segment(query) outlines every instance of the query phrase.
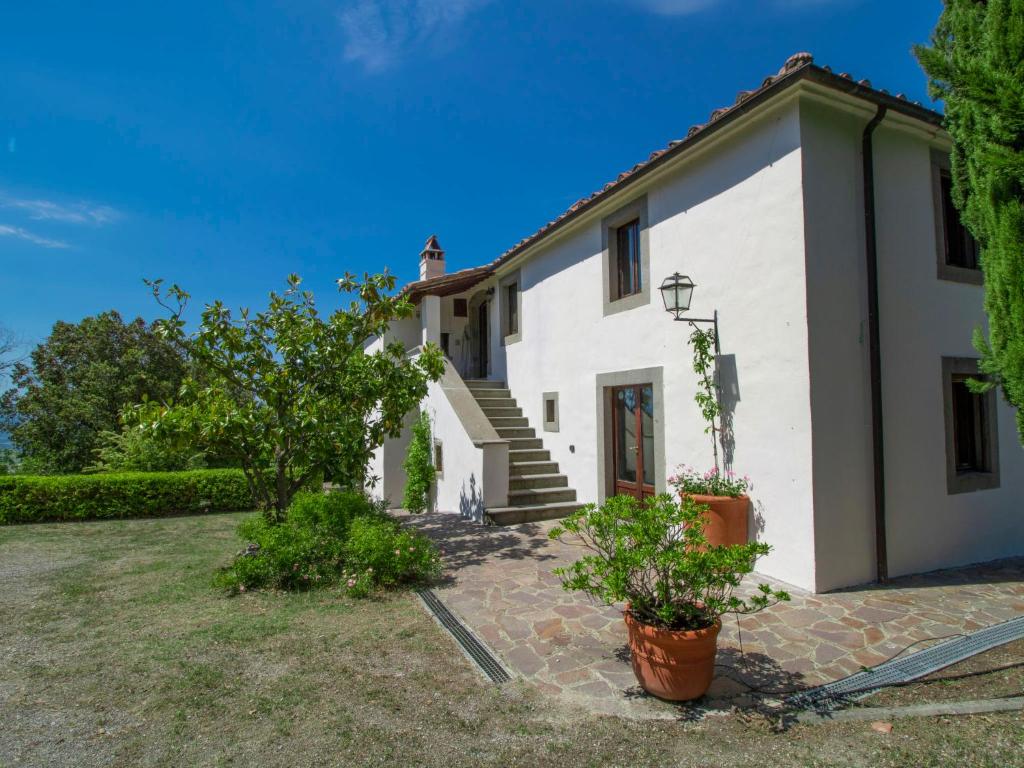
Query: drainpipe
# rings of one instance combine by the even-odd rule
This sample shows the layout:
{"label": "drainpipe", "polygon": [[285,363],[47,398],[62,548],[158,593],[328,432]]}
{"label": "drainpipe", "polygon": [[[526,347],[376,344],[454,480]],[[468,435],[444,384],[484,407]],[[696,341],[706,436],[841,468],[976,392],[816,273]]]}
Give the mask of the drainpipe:
{"label": "drainpipe", "polygon": [[868,304],[870,379],[872,432],[875,536],[876,560],[876,574],[878,582],[885,582],[888,578],[884,469],[884,442],[882,400],[877,250],[875,212],[873,149],[872,137],[875,130],[885,117],[887,106],[880,105],[875,115],[864,129],[862,140],[863,182]]}

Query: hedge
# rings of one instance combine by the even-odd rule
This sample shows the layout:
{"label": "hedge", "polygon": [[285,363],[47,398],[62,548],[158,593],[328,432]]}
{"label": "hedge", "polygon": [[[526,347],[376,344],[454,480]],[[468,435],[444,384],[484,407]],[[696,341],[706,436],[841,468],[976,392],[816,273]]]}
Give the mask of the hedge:
{"label": "hedge", "polygon": [[85,475],[35,476],[0,476],[0,525],[18,523],[148,517],[253,509],[254,503],[243,473],[235,468],[171,472],[133,472]]}

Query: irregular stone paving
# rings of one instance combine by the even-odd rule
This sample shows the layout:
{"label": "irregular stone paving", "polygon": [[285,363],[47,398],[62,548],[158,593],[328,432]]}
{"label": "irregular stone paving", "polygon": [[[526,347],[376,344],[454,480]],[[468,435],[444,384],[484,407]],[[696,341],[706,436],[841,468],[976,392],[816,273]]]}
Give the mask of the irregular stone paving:
{"label": "irregular stone paving", "polygon": [[[580,548],[546,538],[553,521],[501,528],[476,525],[451,514],[427,514],[406,520],[436,541],[444,555],[448,572],[435,593],[502,659],[510,670],[550,695],[562,697],[595,711],[632,717],[678,717],[695,710],[662,702],[641,692],[632,674],[620,610],[595,603],[582,594],[565,592],[551,570],[578,558]],[[708,695],[698,703],[701,710],[721,710],[753,704],[756,694],[779,694],[836,680],[893,657],[915,642],[968,632],[1024,614],[1024,558],[898,579],[885,587],[871,586],[817,596],[789,588],[792,601],[746,617],[725,616],[719,642],[716,678]],[[750,582],[772,581],[756,575]],[[927,648],[922,641],[909,650]]]}

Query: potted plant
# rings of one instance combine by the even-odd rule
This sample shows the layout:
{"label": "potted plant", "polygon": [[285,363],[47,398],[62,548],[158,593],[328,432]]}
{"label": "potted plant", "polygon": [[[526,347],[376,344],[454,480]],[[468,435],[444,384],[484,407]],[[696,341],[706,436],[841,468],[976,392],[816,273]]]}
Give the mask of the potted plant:
{"label": "potted plant", "polygon": [[590,504],[575,512],[550,532],[550,538],[576,537],[589,552],[570,566],[554,570],[567,590],[580,590],[610,605],[625,603],[624,618],[628,631],[633,670],[641,686],[652,695],[674,702],[702,697],[711,683],[722,615],[727,612],[752,613],[789,598],[788,594],[761,583],[753,596],[743,599],[734,594],[744,575],[752,571],[757,558],[769,552],[768,544],[759,543],[731,546],[710,546],[702,531],[706,509],[687,496],[677,503],[667,493],[641,501],[629,496],[614,496],[599,507]]}
{"label": "potted plant", "polygon": [[738,477],[731,471],[721,473],[716,467],[702,473],[682,464],[676,474],[668,478],[668,483],[676,488],[681,498],[690,498],[699,504],[706,505],[709,509],[705,532],[709,544],[713,546],[746,544],[748,540],[748,521],[750,500],[746,493],[750,486],[750,480],[746,476]]}

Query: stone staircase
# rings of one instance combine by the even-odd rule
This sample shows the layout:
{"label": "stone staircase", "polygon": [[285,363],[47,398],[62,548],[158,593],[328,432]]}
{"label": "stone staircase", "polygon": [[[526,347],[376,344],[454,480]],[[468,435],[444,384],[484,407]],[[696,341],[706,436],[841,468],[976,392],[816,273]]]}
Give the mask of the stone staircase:
{"label": "stone staircase", "polygon": [[484,380],[465,380],[466,385],[500,437],[510,440],[509,461],[509,507],[489,508],[485,512],[491,523],[499,525],[510,525],[564,517],[581,506],[576,500],[576,491],[568,487],[568,477],[559,473],[558,463],[550,460],[550,451],[544,449],[542,439],[537,436],[503,382]]}

